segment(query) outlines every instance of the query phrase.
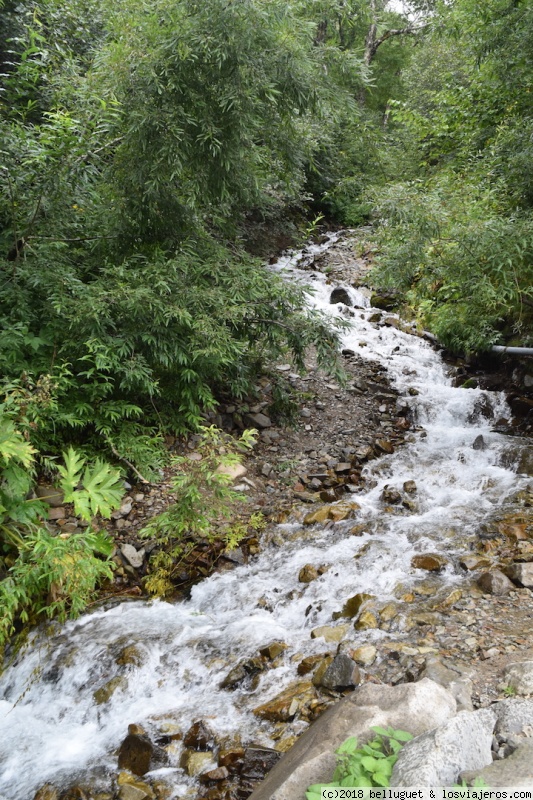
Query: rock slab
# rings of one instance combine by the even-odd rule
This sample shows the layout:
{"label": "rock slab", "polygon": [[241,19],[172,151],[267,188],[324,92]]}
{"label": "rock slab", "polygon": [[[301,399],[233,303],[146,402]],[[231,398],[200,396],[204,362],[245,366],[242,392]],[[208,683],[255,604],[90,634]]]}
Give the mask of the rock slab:
{"label": "rock slab", "polygon": [[470,786],[477,777],[483,779],[486,785],[492,788],[508,786],[533,788],[533,739],[525,739],[511,755],[502,760],[496,761],[480,770],[465,772],[461,773],[461,778]]}
{"label": "rock slab", "polygon": [[425,679],[415,684],[401,684],[393,687],[373,684],[366,684],[335,704],[312,725],[266,777],[259,787],[252,793],[250,800],[301,800],[308,785],[330,781],[336,764],[334,752],[349,736],[357,736],[360,742],[368,741],[373,737],[372,726],[390,726],[408,731],[416,736],[449,720],[456,712],[456,701],[450,693],[429,679]]}
{"label": "rock slab", "polygon": [[495,713],[487,709],[481,709],[474,712],[462,711],[445,723],[407,743],[401,750],[393,770],[390,787],[428,786],[449,786],[456,782],[460,773],[466,770],[478,770],[492,763],[492,739],[496,718]]}

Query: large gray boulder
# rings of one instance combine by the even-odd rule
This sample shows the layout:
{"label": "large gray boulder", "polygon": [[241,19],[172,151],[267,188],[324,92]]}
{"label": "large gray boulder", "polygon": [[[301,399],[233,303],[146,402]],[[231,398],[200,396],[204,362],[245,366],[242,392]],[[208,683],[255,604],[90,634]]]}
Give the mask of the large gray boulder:
{"label": "large gray boulder", "polygon": [[394,787],[423,786],[448,786],[454,783],[462,771],[480,769],[492,762],[491,745],[496,716],[490,709],[482,709],[474,712],[461,711],[452,719],[441,725],[436,722],[435,729],[421,735],[409,742],[403,747],[393,770],[390,785]]}
{"label": "large gray boulder", "polygon": [[520,695],[526,695],[533,694],[533,661],[529,660],[530,661],[515,662],[508,665],[504,671],[504,681]]}
{"label": "large gray boulder", "polygon": [[356,736],[361,743],[372,739],[372,726],[390,726],[410,732],[415,736],[447,722],[456,712],[456,701],[449,692],[428,678],[412,684],[401,684],[393,687],[368,683],[334,705],[311,726],[291,749],[271,771],[251,796],[249,800],[302,800],[305,791],[309,785],[331,781],[336,762],[334,751],[350,736]]}
{"label": "large gray boulder", "polygon": [[476,778],[482,778],[486,785],[493,788],[508,786],[533,788],[533,739],[525,739],[511,755],[504,759],[496,761],[480,770],[463,772],[460,777],[470,786]]}
{"label": "large gray boulder", "polygon": [[499,702],[493,705],[492,709],[495,713],[497,717],[495,732],[497,734],[522,734],[526,728],[533,727],[533,700],[529,700],[516,698],[510,698]]}

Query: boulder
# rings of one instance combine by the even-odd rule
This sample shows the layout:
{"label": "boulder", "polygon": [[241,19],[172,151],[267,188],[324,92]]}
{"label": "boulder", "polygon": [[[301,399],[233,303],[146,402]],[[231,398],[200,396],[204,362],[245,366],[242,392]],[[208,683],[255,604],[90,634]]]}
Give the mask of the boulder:
{"label": "boulder", "polygon": [[264,647],[259,650],[260,655],[272,661],[283,653],[289,646],[283,642],[275,641]]}
{"label": "boulder", "polygon": [[209,766],[215,767],[212,753],[193,750],[183,750],[180,760],[180,765],[190,777],[194,777],[206,771]]}
{"label": "boulder", "polygon": [[485,572],[478,578],[477,583],[480,588],[486,593],[501,596],[508,594],[514,587],[512,582],[500,571],[497,569]]}
{"label": "boulder", "polygon": [[445,688],[456,698],[458,710],[473,711],[472,698],[472,693],[473,685],[471,680],[467,677],[445,666],[439,658],[434,656],[426,659],[425,667],[421,674],[420,678],[429,678]]}
{"label": "boulder", "polygon": [[262,719],[278,722],[285,722],[293,718],[300,709],[316,698],[316,692],[312,682],[304,681],[295,684],[253,710],[254,715]]}
{"label": "boulder", "polygon": [[526,728],[533,727],[533,700],[527,700],[516,698],[511,698],[496,703],[492,708],[496,714],[497,720],[495,730],[495,734],[521,734]]}
{"label": "boulder", "polygon": [[347,654],[339,653],[335,657],[322,676],[320,683],[322,687],[332,690],[338,690],[356,687],[361,681],[360,671],[354,661]]}
{"label": "boulder", "polygon": [[194,722],[185,735],[183,741],[184,747],[200,751],[206,751],[213,750],[215,743],[215,738],[213,733],[207,724],[202,720]]}
{"label": "boulder", "polygon": [[128,734],[120,746],[118,757],[118,765],[120,769],[125,769],[139,776],[146,774],[150,768],[154,747],[148,736],[133,734]]}
{"label": "boulder", "polygon": [[234,465],[219,465],[215,472],[226,475],[233,481],[234,481],[246,475],[248,470],[241,464]]}
{"label": "boulder", "polygon": [[373,684],[365,684],[327,710],[299,739],[270,772],[262,783],[252,794],[250,800],[301,800],[305,788],[312,784],[330,781],[336,764],[334,752],[349,736],[357,736],[360,742],[367,742],[373,737],[372,726],[391,726],[417,735],[445,722],[455,713],[456,707],[455,699],[445,689],[426,679],[415,684],[401,684],[393,687]]}
{"label": "boulder", "polygon": [[427,553],[414,556],[411,561],[411,566],[416,569],[422,569],[426,571],[439,572],[445,568],[448,560],[439,554]]}
{"label": "boulder", "polygon": [[533,589],[533,563],[529,562],[530,563],[516,563],[510,566],[507,571],[507,575],[512,581],[520,586]]}
{"label": "boulder", "polygon": [[350,619],[356,617],[366,602],[374,599],[374,595],[362,592],[360,592],[346,600],[341,611],[333,613],[332,618],[335,620],[341,618],[346,618]]}
{"label": "boulder", "polygon": [[58,800],[59,795],[56,787],[51,784],[45,784],[37,791],[33,799],[34,800]]}
{"label": "boulder", "polygon": [[353,306],[350,296],[348,292],[345,288],[341,287],[335,287],[331,293],[330,298],[330,304],[334,304],[341,303],[348,306]]}
{"label": "boulder", "polygon": [[116,691],[120,689],[124,691],[128,688],[128,680],[124,677],[120,676],[113,678],[93,693],[94,702],[98,705],[102,705],[108,702]]}
{"label": "boulder", "polygon": [[123,556],[128,563],[133,567],[137,569],[142,567],[144,559],[145,552],[144,548],[138,551],[136,549],[133,545],[128,543],[121,545],[120,549]]}
{"label": "boulder", "polygon": [[481,769],[461,772],[460,778],[471,786],[476,779],[481,778],[487,786],[493,788],[510,786],[531,788],[533,784],[533,739],[529,738],[524,740],[511,755],[504,759],[495,761]]}
{"label": "boulder", "polygon": [[492,763],[492,737],[497,715],[485,708],[474,712],[462,711],[445,723],[407,743],[402,749],[393,770],[390,783],[391,787],[424,786],[449,786],[456,782],[460,773],[466,770],[480,769]]}
{"label": "boulder", "polygon": [[504,681],[520,695],[526,695],[533,694],[533,661],[516,662],[509,664],[504,671]]}
{"label": "boulder", "polygon": [[317,579],[319,575],[317,568],[310,564],[306,564],[301,569],[298,576],[298,581],[301,583],[309,583]]}

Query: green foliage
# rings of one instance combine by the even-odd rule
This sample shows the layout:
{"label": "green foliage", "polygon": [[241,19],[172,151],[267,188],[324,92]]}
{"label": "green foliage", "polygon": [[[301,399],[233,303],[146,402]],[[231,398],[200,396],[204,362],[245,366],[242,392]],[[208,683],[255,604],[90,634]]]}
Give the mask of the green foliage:
{"label": "green foliage", "polygon": [[[173,578],[183,561],[200,541],[211,543],[217,540],[222,542],[227,549],[233,549],[244,536],[247,528],[236,524],[228,527],[223,527],[223,520],[233,514],[235,503],[244,497],[230,487],[233,481],[230,471],[241,463],[242,453],[253,446],[256,431],[247,429],[237,441],[212,426],[200,428],[200,438],[194,453],[174,458],[172,464],[175,470],[172,481],[175,503],[155,518],[139,534],[156,542],[158,550],[150,559],[151,572],[145,584],[148,591],[159,596],[169,595],[174,591]],[[256,531],[261,528],[262,521],[258,516],[248,521]]]}
{"label": "green foliage", "polygon": [[[5,644],[18,625],[39,619],[39,615],[62,619],[79,614],[94,595],[95,586],[102,580],[112,578],[112,572],[108,560],[114,546],[108,536],[88,528],[83,534],[52,535],[45,526],[48,507],[45,501],[33,498],[35,450],[20,431],[4,405],[0,407],[0,605],[3,611],[0,627],[0,646]],[[97,514],[108,517],[113,509],[119,506],[123,492],[119,473],[99,460],[93,467],[87,466],[84,458],[71,448],[64,456],[65,465],[59,465],[59,486],[64,492],[66,502],[73,502],[76,514],[88,522]]]}
{"label": "green foliage", "polygon": [[411,734],[401,730],[390,728],[373,727],[372,729],[377,735],[367,744],[357,747],[357,737],[349,737],[336,751],[337,763],[332,782],[325,784],[316,784],[309,787],[306,793],[307,800],[320,800],[322,788],[349,787],[360,787],[364,788],[377,787],[388,787],[392,770],[402,746],[412,738]]}

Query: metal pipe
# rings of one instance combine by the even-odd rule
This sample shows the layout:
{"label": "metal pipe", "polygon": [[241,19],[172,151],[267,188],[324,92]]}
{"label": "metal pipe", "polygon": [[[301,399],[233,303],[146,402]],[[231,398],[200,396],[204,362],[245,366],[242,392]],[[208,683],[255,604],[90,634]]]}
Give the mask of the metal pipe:
{"label": "metal pipe", "polygon": [[529,347],[517,347],[509,346],[511,347],[501,346],[492,346],[491,351],[495,353],[514,355],[533,356],[533,348]]}

